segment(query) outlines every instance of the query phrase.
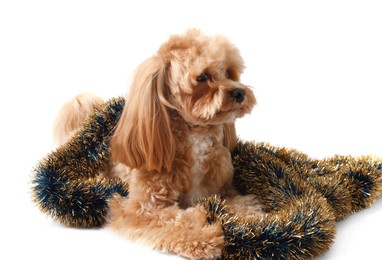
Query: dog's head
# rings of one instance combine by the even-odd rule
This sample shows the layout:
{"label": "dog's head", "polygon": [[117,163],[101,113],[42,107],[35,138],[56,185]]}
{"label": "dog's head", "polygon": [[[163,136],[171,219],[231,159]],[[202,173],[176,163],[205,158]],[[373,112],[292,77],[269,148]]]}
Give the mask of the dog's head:
{"label": "dog's head", "polygon": [[206,36],[195,30],[189,30],[186,34],[173,36],[165,43],[161,47],[158,52],[158,56],[163,60],[163,65],[166,69],[165,74],[167,90],[167,100],[176,108],[186,121],[192,124],[201,125],[231,123],[237,118],[251,111],[255,101],[252,91],[246,86],[239,82],[244,65],[238,49],[228,41],[225,37],[219,36]]}
{"label": "dog's head", "polygon": [[169,111],[173,110],[180,114],[189,125],[225,125],[225,134],[231,137],[225,137],[228,143],[234,134],[233,121],[251,111],[256,102],[253,93],[249,87],[239,82],[244,65],[238,49],[223,36],[206,36],[198,30],[188,30],[185,34],[172,36],[168,41],[163,44],[155,55],[144,62],[137,69],[126,102],[125,108],[112,140],[112,153],[113,159],[124,163],[134,168],[141,168],[160,171],[170,170],[175,153],[175,145],[172,133]]}

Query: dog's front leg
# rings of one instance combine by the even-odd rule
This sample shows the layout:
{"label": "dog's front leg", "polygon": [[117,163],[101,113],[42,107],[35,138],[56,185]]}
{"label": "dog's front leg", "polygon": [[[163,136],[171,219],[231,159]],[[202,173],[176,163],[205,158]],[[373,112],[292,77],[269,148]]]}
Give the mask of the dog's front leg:
{"label": "dog's front leg", "polygon": [[132,198],[123,198],[119,197],[114,199],[110,204],[110,222],[109,226],[131,239],[144,242],[156,249],[174,253],[192,259],[215,259],[221,256],[222,249],[224,245],[224,238],[221,227],[219,223],[208,224],[205,209],[199,205],[185,209],[179,208],[177,204],[170,206],[166,206],[156,203],[154,207],[152,202],[137,201]]}

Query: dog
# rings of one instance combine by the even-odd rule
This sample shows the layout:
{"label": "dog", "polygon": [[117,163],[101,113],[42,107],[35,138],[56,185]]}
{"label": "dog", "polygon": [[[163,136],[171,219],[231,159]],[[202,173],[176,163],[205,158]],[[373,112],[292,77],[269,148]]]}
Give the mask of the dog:
{"label": "dog", "polygon": [[[203,207],[197,204],[200,199],[216,194],[221,195],[225,200],[231,211],[239,212],[242,217],[262,216],[263,212],[259,201],[251,195],[242,196],[232,185],[233,175],[233,168],[230,151],[234,148],[237,141],[234,123],[236,119],[250,113],[257,101],[250,87],[241,83],[240,78],[244,68],[244,63],[239,51],[226,37],[219,35],[208,36],[196,29],[191,29],[182,34],[173,35],[160,47],[156,54],[139,65],[135,72],[121,117],[113,133],[110,143],[111,160],[109,169],[101,174],[120,178],[129,184],[129,198],[115,197],[110,202],[109,226],[133,240],[142,241],[156,249],[177,254],[190,259],[216,259],[221,255],[224,244],[224,237],[220,224],[216,223],[209,224]],[[67,140],[93,110],[102,104],[103,100],[90,94],[81,94],[64,106],[55,124],[55,138],[60,145]]]}

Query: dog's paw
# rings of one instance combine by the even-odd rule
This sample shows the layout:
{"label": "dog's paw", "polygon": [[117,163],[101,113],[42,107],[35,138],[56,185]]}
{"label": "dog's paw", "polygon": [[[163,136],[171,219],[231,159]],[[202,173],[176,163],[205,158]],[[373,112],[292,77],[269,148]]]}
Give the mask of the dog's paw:
{"label": "dog's paw", "polygon": [[[194,237],[187,237],[185,241],[178,241],[176,247],[179,247],[175,251],[179,251],[177,253],[187,258],[195,260],[204,259],[218,259],[222,254],[222,250],[224,246],[224,236],[222,232],[221,224],[214,224],[206,226],[196,234],[194,229],[192,232]],[[187,234],[184,235],[187,236]]]}

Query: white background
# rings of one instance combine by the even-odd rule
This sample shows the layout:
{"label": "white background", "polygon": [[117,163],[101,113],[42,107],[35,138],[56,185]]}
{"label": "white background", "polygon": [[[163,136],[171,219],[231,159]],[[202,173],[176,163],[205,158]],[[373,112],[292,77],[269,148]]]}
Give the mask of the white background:
{"label": "white background", "polygon": [[[129,75],[139,63],[153,54],[159,46],[170,34],[182,32],[189,27],[199,27],[207,33],[224,33],[239,47],[247,65],[242,81],[254,87],[259,104],[250,115],[238,121],[239,136],[245,140],[265,141],[275,145],[293,147],[320,158],[337,154],[371,154],[382,156],[381,118],[382,106],[382,5],[376,1],[223,1],[128,1],[14,1],[0,2],[0,23],[1,149],[2,181],[0,181],[2,238],[0,259],[18,259],[22,256],[32,259],[174,259],[178,258],[132,243],[106,229],[72,229],[53,222],[32,205],[28,189],[30,173],[36,162],[54,148],[51,137],[51,125],[61,105],[79,92],[90,91],[107,98],[126,93]],[[332,249],[320,259],[381,259],[382,199],[371,208],[356,214],[338,224],[337,236]]]}

